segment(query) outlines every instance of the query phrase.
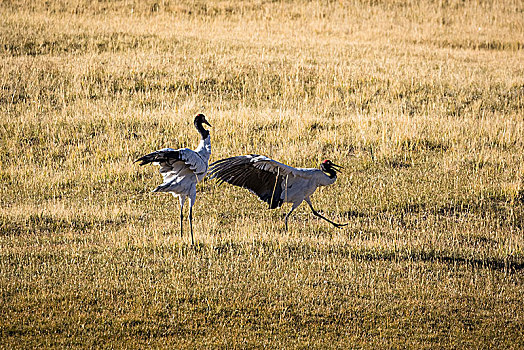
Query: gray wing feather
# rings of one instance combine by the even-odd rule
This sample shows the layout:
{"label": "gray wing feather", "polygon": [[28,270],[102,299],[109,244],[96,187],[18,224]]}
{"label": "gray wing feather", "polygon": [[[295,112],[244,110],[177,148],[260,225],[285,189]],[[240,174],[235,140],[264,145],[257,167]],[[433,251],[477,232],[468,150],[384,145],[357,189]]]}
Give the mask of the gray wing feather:
{"label": "gray wing feather", "polygon": [[220,183],[226,182],[230,184],[248,189],[262,200],[269,204],[270,210],[281,206],[283,202],[282,195],[282,183],[286,176],[295,174],[295,169],[266,157],[257,155],[246,155],[222,159],[213,163],[212,162],[209,174],[210,178],[214,178],[218,179]]}
{"label": "gray wing feather", "polygon": [[202,159],[198,153],[188,148],[178,150],[180,151],[181,158],[189,168],[191,170],[197,175],[201,175],[207,172],[208,168],[208,162]]}
{"label": "gray wing feather", "polygon": [[189,169],[197,175],[202,175],[208,170],[208,164],[194,151],[187,148],[178,149],[164,148],[138,158],[135,162],[141,162],[140,165],[150,164],[149,163],[157,164],[161,167],[159,170],[165,180],[169,178],[171,179],[185,169]]}

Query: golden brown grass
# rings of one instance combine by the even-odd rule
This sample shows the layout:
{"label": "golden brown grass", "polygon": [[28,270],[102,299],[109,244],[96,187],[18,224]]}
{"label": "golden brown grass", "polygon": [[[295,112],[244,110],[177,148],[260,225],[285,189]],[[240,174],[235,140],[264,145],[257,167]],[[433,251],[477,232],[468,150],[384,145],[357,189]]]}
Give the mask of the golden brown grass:
{"label": "golden brown grass", "polygon": [[[524,232],[524,101],[524,7],[520,1],[243,1],[131,1],[97,2],[79,1],[3,1],[0,6],[0,157],[0,348],[60,347],[172,347],[511,348],[524,347]],[[326,157],[347,168],[334,186],[317,191],[313,203],[329,217],[350,224],[339,231],[314,218],[304,205],[290,220],[290,232],[283,230],[283,210],[269,211],[248,192],[207,181],[200,185],[195,212],[196,247],[178,235],[177,203],[169,196],[149,193],[161,179],[153,167],[139,167],[131,161],[139,155],[163,147],[196,146],[198,137],[191,124],[196,112],[204,112],[212,124],[213,160],[232,155],[260,153],[295,166],[315,166]]]}

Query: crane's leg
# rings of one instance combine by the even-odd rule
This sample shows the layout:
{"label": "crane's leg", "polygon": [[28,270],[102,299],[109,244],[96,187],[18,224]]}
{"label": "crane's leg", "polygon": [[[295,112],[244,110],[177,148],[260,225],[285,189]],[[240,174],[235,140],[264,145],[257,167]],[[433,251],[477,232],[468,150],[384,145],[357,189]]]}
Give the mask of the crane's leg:
{"label": "crane's leg", "polygon": [[333,225],[338,228],[341,227],[348,225],[348,223],[344,224],[339,224],[332,221],[323,216],[314,209],[311,202],[310,198],[306,198],[305,200],[308,204],[312,211],[314,215],[321,218],[325,220]]}
{"label": "crane's leg", "polygon": [[186,197],[181,195],[179,196],[180,210],[180,232],[182,238],[183,236],[183,209],[186,198]]}
{"label": "crane's leg", "polygon": [[189,213],[190,230],[191,234],[191,244],[194,245],[193,231],[192,222],[192,209],[195,202],[196,196],[196,189],[193,193],[193,190],[189,197],[189,206],[190,204]]}
{"label": "crane's leg", "polygon": [[286,214],[285,218],[285,222],[286,232],[288,229],[288,219],[291,214],[301,203],[302,202],[294,202],[292,207],[290,211]]}

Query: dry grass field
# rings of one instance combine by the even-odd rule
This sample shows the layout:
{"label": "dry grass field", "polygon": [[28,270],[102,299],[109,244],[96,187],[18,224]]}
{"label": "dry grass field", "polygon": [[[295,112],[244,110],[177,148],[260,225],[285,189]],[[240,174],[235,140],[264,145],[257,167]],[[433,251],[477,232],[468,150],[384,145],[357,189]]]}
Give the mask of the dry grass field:
{"label": "dry grass field", "polygon": [[[524,337],[524,3],[519,0],[471,0],[228,1],[216,0],[0,1],[0,348],[352,348],[523,349]],[[213,161],[227,156],[258,153],[298,167],[315,167],[326,157],[346,168],[334,185],[317,191],[312,201],[329,219],[350,224],[339,230],[314,217],[304,203],[290,219],[290,230],[285,232],[283,217],[290,207],[270,211],[247,191],[208,180],[200,184],[194,213],[196,246],[179,236],[178,203],[169,195],[149,192],[162,181],[156,167],[133,165],[134,158],[162,147],[196,147],[199,137],[191,122],[199,111],[212,123]]]}

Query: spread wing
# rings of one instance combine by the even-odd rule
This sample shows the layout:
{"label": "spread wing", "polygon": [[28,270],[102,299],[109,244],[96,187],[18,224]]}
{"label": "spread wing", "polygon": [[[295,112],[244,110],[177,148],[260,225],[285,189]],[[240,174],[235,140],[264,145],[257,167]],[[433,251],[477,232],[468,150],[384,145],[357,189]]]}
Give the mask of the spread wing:
{"label": "spread wing", "polygon": [[184,170],[189,170],[198,176],[206,173],[208,169],[208,163],[204,160],[193,150],[186,148],[178,149],[164,148],[138,158],[135,162],[140,162],[140,166],[151,163],[160,165],[160,172],[163,176],[165,181],[177,175]]}
{"label": "spread wing", "polygon": [[247,189],[259,197],[263,201],[269,204],[270,210],[281,206],[283,202],[282,195],[282,184],[285,180],[286,176],[300,176],[301,174],[294,168],[264,156],[256,155],[245,155],[221,159],[211,164],[210,173],[210,178],[214,178],[218,179],[220,183],[224,182]]}

